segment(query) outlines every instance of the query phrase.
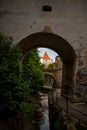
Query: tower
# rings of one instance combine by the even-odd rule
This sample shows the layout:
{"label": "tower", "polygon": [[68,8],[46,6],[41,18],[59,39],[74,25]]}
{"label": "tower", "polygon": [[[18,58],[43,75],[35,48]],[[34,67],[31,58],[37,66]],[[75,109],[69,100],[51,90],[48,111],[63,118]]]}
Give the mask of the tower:
{"label": "tower", "polygon": [[48,52],[45,52],[42,57],[41,59],[41,63],[45,65],[45,68],[47,68],[49,64],[53,63],[52,59],[51,59],[47,53]]}

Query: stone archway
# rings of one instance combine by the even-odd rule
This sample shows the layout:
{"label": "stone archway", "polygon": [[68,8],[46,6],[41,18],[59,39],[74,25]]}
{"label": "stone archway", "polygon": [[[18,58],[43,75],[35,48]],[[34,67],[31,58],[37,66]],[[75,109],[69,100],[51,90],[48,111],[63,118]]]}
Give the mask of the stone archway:
{"label": "stone archway", "polygon": [[75,78],[73,77],[75,77],[75,73],[76,59],[76,55],[74,50],[70,44],[64,39],[61,37],[57,35],[52,33],[42,32],[37,32],[39,33],[35,33],[30,35],[19,42],[18,45],[21,49],[23,53],[23,55],[22,59],[23,59],[29,50],[40,47],[43,47],[51,49],[60,55],[61,59],[63,63],[63,67],[62,82],[62,88],[61,90],[62,94],[71,95],[73,95],[74,89]]}
{"label": "stone archway", "polygon": [[56,80],[54,76],[48,73],[44,73],[45,81],[46,84],[44,84],[53,88],[57,88],[57,85]]}

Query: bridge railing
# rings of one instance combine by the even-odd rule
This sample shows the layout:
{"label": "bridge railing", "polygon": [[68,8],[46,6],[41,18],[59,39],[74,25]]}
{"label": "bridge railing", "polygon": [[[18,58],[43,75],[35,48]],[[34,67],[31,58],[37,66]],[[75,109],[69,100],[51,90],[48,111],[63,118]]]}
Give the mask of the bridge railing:
{"label": "bridge railing", "polygon": [[[85,117],[87,121],[87,110],[86,113],[83,111],[78,109],[78,108],[72,106],[72,102],[70,106],[70,100],[74,102],[76,101],[76,103],[83,103],[83,104],[87,104],[87,102],[84,101],[84,100],[81,100],[64,94],[61,94],[59,92],[56,93],[57,94],[56,96],[57,100],[59,100],[59,98],[58,98],[58,94],[60,94],[61,96],[65,98],[65,103],[66,103],[66,113],[69,113],[69,108],[72,109],[73,111],[77,112]],[[87,122],[84,123],[87,125]],[[60,102],[58,101],[58,102]],[[59,103],[58,103],[59,104]]]}
{"label": "bridge railing", "polygon": [[[68,112],[69,104],[69,100],[72,100],[72,102],[81,103],[87,103],[85,100],[83,100],[76,98],[63,94],[60,95],[66,98],[67,110],[67,114]],[[81,112],[79,113],[83,113],[83,115],[86,115],[87,117],[87,114],[86,114],[82,112],[77,110],[78,109],[71,108],[74,109],[76,111]]]}

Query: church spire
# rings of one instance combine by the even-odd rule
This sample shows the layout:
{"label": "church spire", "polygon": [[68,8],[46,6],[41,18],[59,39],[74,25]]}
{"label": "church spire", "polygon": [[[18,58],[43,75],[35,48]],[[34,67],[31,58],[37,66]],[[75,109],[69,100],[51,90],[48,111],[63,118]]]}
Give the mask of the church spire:
{"label": "church spire", "polygon": [[45,52],[42,58],[45,60],[50,60],[50,58],[47,53],[48,52]]}

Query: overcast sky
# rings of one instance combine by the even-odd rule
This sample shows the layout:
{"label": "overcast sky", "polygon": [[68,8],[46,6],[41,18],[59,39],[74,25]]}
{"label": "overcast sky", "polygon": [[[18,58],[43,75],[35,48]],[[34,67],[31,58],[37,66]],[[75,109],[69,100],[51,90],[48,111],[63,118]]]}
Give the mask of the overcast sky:
{"label": "overcast sky", "polygon": [[58,54],[52,50],[47,48],[38,48],[40,57],[42,57],[45,51],[46,52],[47,52],[49,57],[53,60],[53,63],[55,61],[55,57],[59,55]]}

